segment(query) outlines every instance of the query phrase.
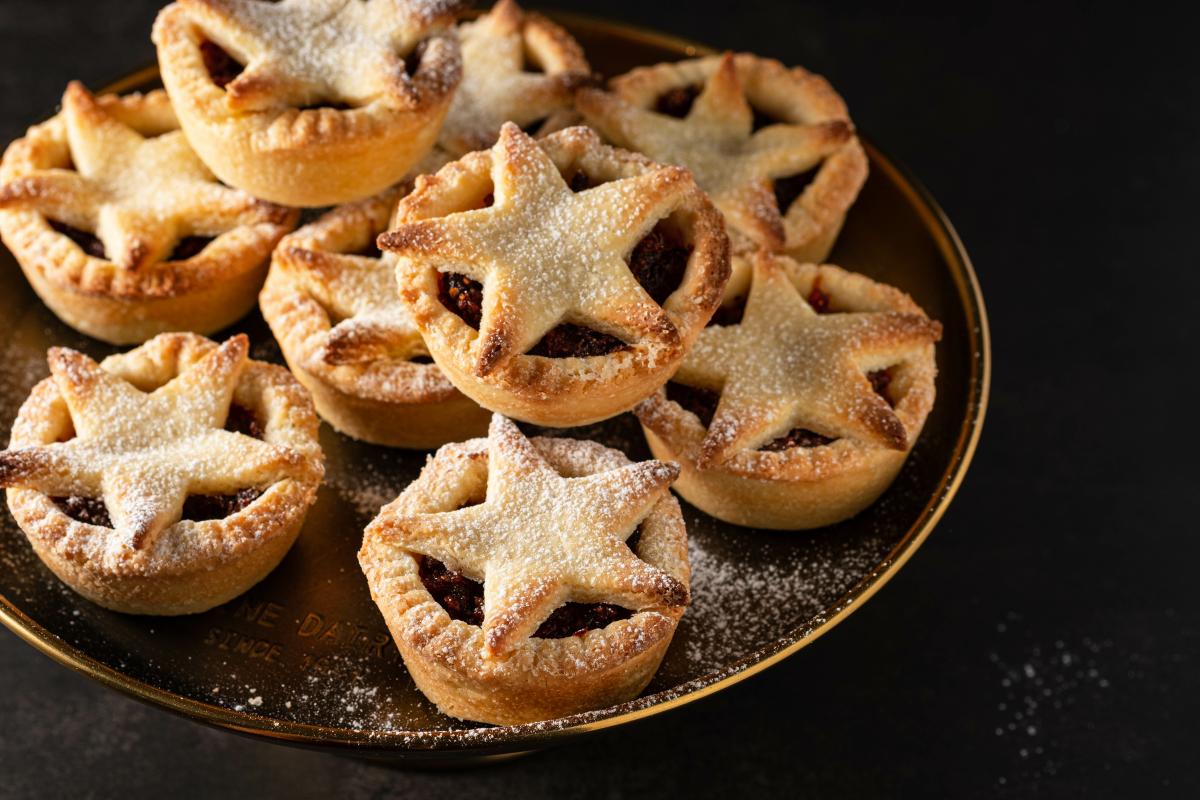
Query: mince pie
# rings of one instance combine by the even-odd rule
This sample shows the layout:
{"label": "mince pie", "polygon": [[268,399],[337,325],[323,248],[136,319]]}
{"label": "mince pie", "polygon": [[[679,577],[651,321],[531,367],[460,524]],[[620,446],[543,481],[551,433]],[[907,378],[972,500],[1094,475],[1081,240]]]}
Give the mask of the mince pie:
{"label": "mince pie", "polygon": [[400,291],[434,360],[459,389],[485,407],[540,425],[567,426],[601,420],[631,407],[666,381],[719,303],[729,272],[728,242],[719,214],[683,168],[657,165],[643,157],[602,145],[593,130],[575,126],[536,141],[508,122],[492,149],[470,154],[417,181],[415,190],[398,204],[395,229],[378,238],[380,247],[395,254]]}
{"label": "mince pie", "polygon": [[848,518],[872,503],[895,477],[920,432],[934,401],[934,345],[942,332],[905,293],[833,266],[801,265],[785,256],[760,252],[751,257],[749,290],[744,299],[732,296],[712,320],[666,388],[635,409],[655,456],[681,462],[682,472],[676,488],[685,499],[715,517],[738,525],[782,529],[812,528]]}
{"label": "mince pie", "polygon": [[679,468],[659,461],[631,464],[623,454],[590,441],[525,437],[511,421],[496,414],[487,437],[441,448],[413,483],[368,526],[359,558],[377,603],[418,688],[447,715],[502,725],[554,718],[627,701],[640,693],[658,668],[689,598],[687,537],[679,505],[667,490]]}
{"label": "mince pie", "polygon": [[564,29],[539,14],[523,12],[514,0],[501,0],[487,14],[459,26],[458,33],[462,52],[463,76],[438,140],[439,147],[455,158],[472,151],[489,147],[495,142],[502,124],[511,121],[533,134],[543,127],[563,127],[556,122],[572,110],[574,90],[591,80],[591,70],[580,46]]}
{"label": "mince pie", "polygon": [[761,248],[785,251],[802,262],[818,262],[828,255],[849,209],[867,177],[867,160],[842,100],[824,79],[799,68],[788,69],[777,61],[746,54],[726,54],[636,69],[611,81],[612,94],[594,89],[580,90],[576,105],[586,121],[613,143],[643,153],[660,162],[687,166],[727,219],[736,252]]}
{"label": "mince pie", "polygon": [[433,146],[462,72],[458,41],[449,27],[467,3],[454,0],[180,0],[161,11],[153,30],[163,82],[174,100],[183,128],[200,157],[226,182],[269,200],[299,206],[320,206],[360,199],[379,192],[400,180]]}
{"label": "mince pie", "polygon": [[38,295],[68,326],[111,343],[138,343],[167,330],[187,329],[207,333],[229,325],[251,309],[273,247],[295,223],[296,213],[220,184],[189,147],[164,91],[95,98],[79,83],[71,83],[64,94],[61,112],[10,145],[0,166],[0,233]]}
{"label": "mince pie", "polygon": [[285,238],[275,252],[270,273],[260,299],[261,308],[295,376],[311,391],[319,414],[341,433],[372,443],[402,447],[425,448],[479,435],[486,431],[488,414],[456,390],[431,360],[420,336],[398,296],[394,268],[383,263],[375,245],[404,189],[400,187],[364,201],[340,206]]}
{"label": "mince pie", "polygon": [[40,558],[70,587],[103,607],[129,613],[168,615],[202,612],[242,593],[276,567],[295,539],[322,477],[322,455],[317,440],[318,421],[306,392],[283,368],[247,359],[248,339],[239,334],[220,345],[193,334],[162,334],[136,349],[98,363],[74,350],[53,347],[48,354],[51,376],[37,384],[17,415],[9,449],[0,453],[0,484],[8,489],[8,506]]}

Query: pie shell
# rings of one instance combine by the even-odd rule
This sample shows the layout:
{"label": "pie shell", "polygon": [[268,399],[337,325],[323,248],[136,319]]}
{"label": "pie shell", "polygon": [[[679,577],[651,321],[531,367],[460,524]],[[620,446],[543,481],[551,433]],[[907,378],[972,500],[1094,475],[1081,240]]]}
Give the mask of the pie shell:
{"label": "pie shell", "polygon": [[357,203],[341,206],[286,237],[277,249],[260,300],[261,309],[294,376],[310,391],[319,415],[339,432],[356,439],[386,446],[422,449],[485,434],[490,414],[457,390],[435,364],[422,364],[400,359],[381,359],[367,363],[330,364],[321,355],[333,324],[327,310],[289,275],[284,263],[292,247],[335,253],[352,252],[384,229],[401,192],[395,189]]}
{"label": "pie shell", "polygon": [[291,206],[318,207],[346,202],[377,194],[401,179],[433,147],[461,76],[460,49],[454,33],[446,31],[430,34],[425,54],[414,77],[418,99],[408,108],[377,102],[347,110],[324,107],[312,109],[289,108],[236,114],[228,109],[224,90],[211,81],[199,47],[206,37],[184,7],[174,3],[161,10],[153,29],[161,75],[190,144],[207,166],[225,182],[265,199]]}
{"label": "pie shell", "polygon": [[[908,433],[908,447],[901,451],[844,439],[814,448],[796,447],[781,451],[740,451],[725,463],[701,469],[696,464],[707,431],[696,415],[667,399],[664,388],[635,408],[653,456],[681,464],[681,473],[673,488],[688,502],[712,516],[739,526],[785,530],[807,529],[829,525],[854,516],[875,501],[894,480],[921,431],[934,402],[936,369],[934,345],[930,345],[916,358],[893,367],[889,395],[895,402],[893,409]],[[837,311],[892,311],[925,314],[909,296],[899,290],[835,266],[791,263],[784,268],[803,296],[807,297],[815,281],[834,298]]]}
{"label": "pie shell", "polygon": [[[184,261],[159,263],[140,271],[124,270],[108,260],[90,256],[66,236],[52,229],[44,214],[32,210],[14,209],[0,211],[0,235],[40,299],[69,327],[111,344],[139,344],[160,333],[185,329],[207,335],[229,325],[253,309],[255,294],[265,278],[270,253],[282,237],[296,225],[297,212],[279,207],[270,221],[240,226],[215,238],[202,252]],[[0,182],[6,182],[38,169],[67,167],[71,162],[65,120],[61,113],[34,127],[8,147],[0,164]],[[98,105],[120,121],[149,136],[178,129],[178,123],[165,91],[156,90],[143,94],[98,97]]]}
{"label": "pie shell", "polygon": [[[419,558],[380,535],[367,535],[358,556],[374,599],[418,688],[448,716],[497,724],[513,724],[550,719],[607,706],[632,699],[644,689],[657,670],[673,636],[684,608],[644,611],[582,635],[556,639],[527,638],[502,659],[484,659],[482,628],[450,617],[425,588],[419,576]],[[421,473],[386,510],[402,514],[426,513],[456,509],[481,493],[487,478],[488,442],[483,438],[441,447]],[[687,585],[690,579],[686,531],[678,501],[668,493],[653,508],[642,524],[637,555]],[[544,458],[566,476],[591,474],[631,463],[623,453],[589,441],[537,437],[530,440]]]}
{"label": "pie shell", "polygon": [[[484,377],[477,376],[472,345],[479,334],[438,299],[437,269],[397,267],[402,294],[435,360],[455,386],[482,406],[520,420],[551,427],[567,427],[595,423],[629,409],[666,381],[716,308],[728,277],[729,245],[721,215],[694,183],[682,205],[672,214],[693,249],[680,287],[661,306],[680,334],[677,348],[643,342],[603,356],[554,358],[521,354],[513,357]],[[469,208],[491,189],[492,150],[474,152],[441,168],[436,174],[418,177],[415,190],[397,207],[397,223],[445,215]],[[537,140],[562,172],[581,166],[593,179],[612,180],[643,174],[660,166],[641,155],[600,144],[599,137],[587,127],[572,127]]]}
{"label": "pie shell", "polygon": [[[785,234],[784,252],[802,263],[819,263],[829,256],[846,217],[867,177],[869,163],[858,137],[854,136],[824,162],[812,182],[788,209],[782,209]],[[737,53],[734,58],[736,69],[747,98],[754,107],[783,122],[799,124],[813,124],[838,120],[850,122],[846,104],[825,78],[798,67],[788,68],[781,62],[747,53]],[[627,101],[642,108],[653,109],[659,96],[670,90],[704,83],[719,67],[722,56],[714,55],[683,61],[636,68],[610,81],[612,91]],[[740,252],[755,247],[750,241],[731,229],[730,234],[735,250]]]}
{"label": "pie shell", "polygon": [[[546,77],[560,82],[564,102],[563,107],[549,113],[539,125],[533,119],[528,128],[537,137],[578,123],[572,100],[574,90],[593,81],[594,76],[582,48],[566,29],[539,13],[522,10],[513,0],[501,0],[480,18],[459,23],[458,32],[461,40],[465,33],[494,19],[497,15],[513,24],[522,41],[527,60],[535,64]],[[471,151],[488,147],[494,143],[498,132],[454,124],[457,109],[453,105],[439,136],[437,147],[445,156],[437,167]],[[472,79],[472,66],[464,54],[464,84]],[[528,112],[530,104],[526,101],[524,111]]]}
{"label": "pie shell", "polygon": [[[33,490],[8,488],[8,507],[39,557],[65,584],[98,605],[119,612],[152,615],[177,615],[203,612],[242,594],[276,567],[296,539],[320,483],[318,468],[309,482],[288,478],[273,484],[247,507],[223,519],[198,522],[180,521],[160,533],[146,549],[115,553],[104,546],[114,530],[73,520],[46,495]],[[293,448],[320,464],[322,456],[317,437],[319,422],[305,390],[281,367],[249,359],[236,387],[233,402],[254,412],[263,425],[265,441]],[[159,387],[217,347],[213,341],[190,333],[161,334],[135,350],[106,358],[100,366],[147,391]],[[15,448],[52,443],[71,433],[71,417],[52,377],[37,383],[17,414],[9,446]]]}

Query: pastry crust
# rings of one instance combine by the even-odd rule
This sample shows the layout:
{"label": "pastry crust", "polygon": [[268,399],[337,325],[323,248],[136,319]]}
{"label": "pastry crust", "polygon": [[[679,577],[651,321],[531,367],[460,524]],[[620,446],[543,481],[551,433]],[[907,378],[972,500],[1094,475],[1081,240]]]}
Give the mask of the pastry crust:
{"label": "pastry crust", "polygon": [[[777,61],[745,53],[720,55],[637,68],[610,81],[611,93],[583,89],[576,100],[585,120],[617,145],[643,152],[655,160],[689,167],[726,216],[735,251],[743,252],[761,248],[784,251],[801,262],[820,262],[828,256],[849,210],[867,177],[867,160],[843,101],[826,80],[799,67],[789,69]],[[704,86],[707,97],[696,98],[696,105],[705,105],[700,114],[677,120],[655,111],[657,101],[666,92]],[[779,208],[773,192],[774,181],[820,165],[811,181],[787,208]],[[760,111],[783,125],[752,132],[752,110]]]}
{"label": "pastry crust", "polygon": [[[724,413],[733,378],[716,375],[724,369],[716,352],[699,344],[673,380],[722,393],[721,404],[707,429],[697,415],[668,399],[663,389],[635,408],[652,452],[658,458],[679,461],[682,471],[675,488],[687,501],[714,517],[742,526],[789,530],[821,527],[853,516],[869,505],[891,484],[914,444],[934,403],[936,373],[933,342],[940,336],[940,325],[931,321],[904,292],[830,265],[803,265],[781,256],[758,255],[772,261],[803,298],[810,297],[815,285],[831,299],[830,311],[863,318],[860,332],[848,333],[842,345],[832,341],[836,333],[805,340],[790,332],[786,338],[805,358],[847,358],[854,368],[864,371],[888,368],[891,421],[875,422],[882,408],[865,397],[855,401],[854,385],[839,378],[827,387],[817,386],[824,410],[798,400],[798,410],[791,411],[791,417],[774,416],[773,407],[797,409],[796,405],[778,404],[760,387]],[[816,446],[790,446],[779,450],[758,449],[793,426],[808,427],[806,420],[822,420],[817,432],[835,440]],[[774,363],[763,354],[754,363]],[[891,433],[898,425],[899,441]],[[856,413],[839,418],[847,409]]]}
{"label": "pastry crust", "polygon": [[339,432],[370,443],[409,448],[428,448],[485,433],[489,414],[455,389],[436,365],[411,360],[429,354],[396,293],[394,270],[374,257],[354,255],[373,245],[375,237],[385,229],[404,187],[337,208],[283,239],[275,253],[269,275],[260,297],[261,309],[294,375],[311,392],[319,414]]}
{"label": "pastry crust", "polygon": [[[306,392],[282,367],[245,359],[246,337],[235,337],[221,346],[195,334],[161,334],[135,350],[109,357],[99,366],[74,351],[51,350],[51,362],[56,375],[37,384],[17,414],[9,449],[0,454],[0,484],[7,486],[9,508],[39,557],[65,583],[90,600],[112,610],[137,614],[170,615],[201,612],[241,594],[273,569],[293,544],[322,477],[322,455],[317,439],[318,421]],[[159,472],[142,473],[132,466],[133,481],[109,477],[102,494],[118,529],[81,522],[68,516],[50,496],[84,491],[91,471],[131,465],[140,456],[96,450],[95,460],[68,455],[61,449],[77,441],[86,446],[91,441],[94,410],[76,419],[61,390],[64,385],[87,407],[87,395],[107,382],[150,392],[178,380],[187,382],[176,407],[184,422],[137,416],[126,424],[136,437],[139,425],[167,427],[194,422],[203,407],[220,408],[221,392],[231,391],[232,403],[251,412],[262,428],[262,441],[235,434],[224,435],[218,448],[207,446],[188,464],[160,465]],[[191,484],[213,494],[257,485],[263,492],[245,507],[225,517],[198,522],[163,516],[137,518],[155,503],[170,504],[165,498],[137,494],[160,485],[164,469],[191,475]],[[61,469],[47,472],[46,463],[60,464]],[[113,423],[100,423],[101,436]],[[114,378],[98,379],[96,369]]]}
{"label": "pastry crust", "polygon": [[[392,532],[399,520],[451,511],[482,496],[489,481],[489,441],[480,439],[446,446],[439,450],[420,475],[368,528],[359,558],[375,600],[418,687],[447,715],[502,725],[549,719],[630,700],[643,690],[659,666],[683,611],[682,602],[659,603],[603,627],[565,638],[537,638],[526,635],[509,642],[498,652],[488,652],[495,627],[488,629],[489,611],[483,627],[452,619],[422,584],[415,547]],[[685,591],[690,577],[686,533],[679,505],[663,488],[641,522],[636,561],[652,572],[665,573]],[[623,454],[590,441],[537,438],[526,441],[559,475],[571,478],[634,468]],[[485,603],[491,608],[491,582],[485,583]],[[597,595],[586,595],[587,602],[596,602]]]}
{"label": "pastry crust", "polygon": [[[38,295],[67,325],[110,343],[139,343],[163,331],[185,329],[206,333],[225,327],[247,313],[264,278],[271,249],[295,224],[297,213],[221,186],[186,145],[165,91],[95,98],[76,82],[65,92],[62,111],[8,146],[0,167],[0,234]],[[90,254],[50,223],[62,223],[97,235],[107,250],[104,259]],[[194,234],[214,237],[200,252],[178,261],[169,257],[176,240]]]}
{"label": "pastry crust", "polygon": [[[571,426],[602,420],[629,408],[665,381],[716,308],[729,273],[728,241],[719,215],[685,170],[660,166],[640,156],[602,145],[593,131],[577,126],[534,141],[509,122],[492,150],[472,153],[429,176],[418,177],[414,191],[398,205],[395,228],[379,238],[381,248],[395,253],[400,291],[435,361],[459,389],[485,407],[540,425]],[[661,220],[691,249],[680,285],[659,305],[637,284],[625,263],[634,247]],[[624,348],[602,355],[553,358],[528,353],[545,333],[562,322],[588,324],[627,343]],[[478,331],[439,301],[439,270],[464,272],[483,284],[483,317]],[[581,170],[600,185],[576,193],[567,188],[564,177]],[[473,212],[493,194],[496,205]]]}
{"label": "pastry crust", "polygon": [[[456,0],[368,0],[352,3],[323,0],[287,0],[274,4],[250,0],[180,0],[160,11],[153,30],[163,82],[173,98],[182,126],[197,153],[222,180],[264,198],[294,206],[323,206],[355,200],[380,192],[400,180],[432,147],[462,74],[458,40],[447,28],[467,4]],[[206,41],[217,45],[246,68],[223,88],[210,77],[201,48]],[[415,54],[420,58],[410,77],[403,61]]]}
{"label": "pastry crust", "polygon": [[460,24],[457,30],[462,49],[463,77],[438,139],[438,146],[453,159],[472,151],[488,148],[494,143],[504,122],[511,121],[527,130],[564,127],[559,121],[572,111],[574,90],[592,81],[592,72],[581,47],[566,30],[537,13],[523,11],[514,0],[500,0],[489,12],[474,20]]}

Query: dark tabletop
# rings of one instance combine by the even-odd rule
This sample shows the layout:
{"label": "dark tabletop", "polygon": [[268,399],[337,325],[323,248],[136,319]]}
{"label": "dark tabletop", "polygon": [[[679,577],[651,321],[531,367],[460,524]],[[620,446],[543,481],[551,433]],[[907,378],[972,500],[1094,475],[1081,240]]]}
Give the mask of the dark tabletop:
{"label": "dark tabletop", "polygon": [[[921,177],[953,219],[975,262],[991,317],[995,364],[990,410],[979,453],[962,490],[930,541],[881,593],[819,643],[753,679],[677,711],[502,766],[461,773],[419,773],[267,744],[200,726],[130,700],[55,664],[0,628],[0,796],[334,797],[427,796],[621,796],[675,790],[685,797],[789,789],[822,796],[1198,796],[1195,720],[1200,709],[1195,572],[1197,492],[1185,447],[1195,441],[1195,351],[1200,273],[1197,252],[1200,164],[1200,72],[1194,63],[1194,22],[1130,4],[1120,16],[1089,10],[1004,10],[873,7],[857,3],[587,1],[572,8],[801,64],[826,75],[844,95],[860,128]],[[96,85],[154,59],[148,37],[155,0],[1,0],[0,5],[0,137],[10,140],[53,105],[70,77]]]}

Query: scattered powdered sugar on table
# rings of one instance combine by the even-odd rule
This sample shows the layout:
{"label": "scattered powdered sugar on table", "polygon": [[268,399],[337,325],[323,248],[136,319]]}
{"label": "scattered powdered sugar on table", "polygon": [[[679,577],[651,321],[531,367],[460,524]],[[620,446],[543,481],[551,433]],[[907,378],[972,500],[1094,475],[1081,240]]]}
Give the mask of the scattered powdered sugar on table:
{"label": "scattered powdered sugar on table", "polygon": [[[1079,704],[1102,706],[1110,689],[1112,677],[1103,665],[1111,661],[1113,641],[1086,636],[1058,638],[1051,643],[1029,641],[1023,633],[1021,615],[1009,612],[996,626],[996,648],[987,652],[987,659],[995,667],[998,681],[995,734],[1002,750],[1007,751],[1012,775],[997,777],[997,785],[1032,786],[1035,790],[1040,782],[1060,773],[1069,755],[1060,751],[1059,735],[1071,708]],[[1118,659],[1133,663],[1135,658],[1118,654]],[[1137,671],[1132,668],[1126,678],[1137,678]]]}

